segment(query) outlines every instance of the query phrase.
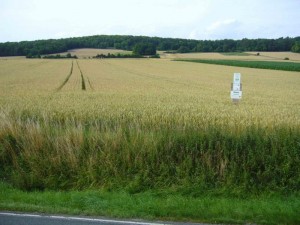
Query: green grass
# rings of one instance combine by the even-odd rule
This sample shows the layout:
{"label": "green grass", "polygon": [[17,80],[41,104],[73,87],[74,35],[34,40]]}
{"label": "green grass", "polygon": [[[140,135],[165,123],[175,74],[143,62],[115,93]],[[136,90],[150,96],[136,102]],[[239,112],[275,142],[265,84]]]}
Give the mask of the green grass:
{"label": "green grass", "polygon": [[16,189],[5,183],[0,183],[0,210],[14,210],[18,211],[84,215],[95,216],[104,216],[118,218],[139,218],[153,220],[190,221],[217,223],[247,223],[270,224],[300,224],[300,196],[296,194],[288,196],[255,196],[244,198],[225,196],[220,197],[215,192],[208,193],[194,197],[176,191],[168,190],[155,190],[134,194],[123,191],[93,190],[56,192],[50,191],[38,192],[40,191],[27,192]]}
{"label": "green grass", "polygon": [[176,59],[176,61],[181,61],[199,63],[205,63],[210,64],[223,65],[241,67],[255,68],[264,69],[278,70],[289,71],[296,71],[300,72],[300,63],[290,62],[284,62],[264,61],[251,61],[231,60],[215,60],[195,59]]}

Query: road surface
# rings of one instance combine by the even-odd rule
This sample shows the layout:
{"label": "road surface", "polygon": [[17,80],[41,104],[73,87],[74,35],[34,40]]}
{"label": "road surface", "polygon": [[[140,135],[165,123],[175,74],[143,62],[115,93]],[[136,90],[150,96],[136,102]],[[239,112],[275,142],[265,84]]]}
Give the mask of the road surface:
{"label": "road surface", "polygon": [[38,214],[21,213],[15,212],[0,212],[0,225],[207,225],[209,224],[197,223],[186,223],[164,222],[151,222],[135,220],[130,221],[128,220],[116,220],[112,219],[87,217],[67,216],[56,215]]}

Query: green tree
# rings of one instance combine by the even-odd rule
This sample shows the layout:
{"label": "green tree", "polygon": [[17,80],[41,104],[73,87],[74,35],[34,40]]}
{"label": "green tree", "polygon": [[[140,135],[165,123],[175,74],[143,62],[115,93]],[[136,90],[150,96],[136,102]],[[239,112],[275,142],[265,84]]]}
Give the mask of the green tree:
{"label": "green tree", "polygon": [[156,48],[153,44],[149,43],[140,43],[136,44],[133,48],[133,54],[136,55],[156,55]]}
{"label": "green tree", "polygon": [[0,43],[0,56],[13,56],[30,55],[34,56],[40,54],[44,55],[51,54],[61,53],[71,49],[82,48],[116,48],[130,51],[134,50],[136,54],[147,55],[155,55],[157,49],[166,51],[167,50],[177,52],[207,52],[248,51],[290,51],[299,52],[300,37],[290,38],[289,37],[276,39],[252,39],[232,40],[228,39],[222,40],[193,40],[168,38],[148,37],[144,36],[116,35],[97,35],[93,36],[68,38],[64,39],[55,39],[31,41],[13,42]]}
{"label": "green tree", "polygon": [[296,41],[292,47],[291,50],[293,52],[300,53],[300,42]]}
{"label": "green tree", "polygon": [[180,46],[178,50],[176,51],[179,53],[186,53],[190,52],[190,49],[186,46]]}

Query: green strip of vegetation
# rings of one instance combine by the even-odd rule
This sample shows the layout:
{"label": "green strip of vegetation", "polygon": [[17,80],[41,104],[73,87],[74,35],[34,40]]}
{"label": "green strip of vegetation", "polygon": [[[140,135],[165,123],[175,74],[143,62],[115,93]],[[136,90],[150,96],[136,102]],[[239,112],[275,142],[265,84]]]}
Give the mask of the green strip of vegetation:
{"label": "green strip of vegetation", "polygon": [[160,55],[158,54],[144,56],[139,54],[121,54],[119,53],[115,55],[113,54],[108,53],[107,55],[103,54],[98,54],[92,58],[100,59],[113,58],[160,58]]}
{"label": "green strip of vegetation", "polygon": [[181,61],[199,63],[213,64],[230,66],[243,67],[253,68],[266,69],[276,70],[291,71],[296,71],[300,72],[300,63],[290,62],[284,62],[264,61],[250,61],[230,60],[216,60],[196,59],[177,59],[174,61]]}
{"label": "green strip of vegetation", "polygon": [[67,55],[62,55],[58,54],[54,55],[47,55],[42,57],[42,58],[49,59],[67,59],[72,58],[77,59],[77,56],[75,55],[73,56],[69,53],[65,54]]}
{"label": "green strip of vegetation", "polygon": [[30,54],[25,57],[30,59],[33,58],[37,58],[52,59],[68,59],[72,58],[76,59],[79,58],[75,55],[73,56],[69,53],[65,54],[67,55],[62,55],[58,54],[54,55],[46,55],[42,57],[40,54],[39,54],[34,55]]}
{"label": "green strip of vegetation", "polygon": [[0,210],[7,210],[31,212],[52,213],[97,216],[104,216],[118,218],[139,218],[151,220],[185,221],[219,223],[233,223],[284,224],[300,224],[299,210],[300,208],[300,195],[284,196],[261,196],[242,198],[229,197],[223,196],[224,197],[217,196],[217,193],[208,193],[195,197],[187,196],[182,193],[175,193],[171,190],[166,191],[162,190],[150,191],[136,194],[132,194],[122,191],[94,190],[74,191],[57,192],[49,191],[40,192],[40,191],[27,192],[16,189],[5,183],[0,183]]}

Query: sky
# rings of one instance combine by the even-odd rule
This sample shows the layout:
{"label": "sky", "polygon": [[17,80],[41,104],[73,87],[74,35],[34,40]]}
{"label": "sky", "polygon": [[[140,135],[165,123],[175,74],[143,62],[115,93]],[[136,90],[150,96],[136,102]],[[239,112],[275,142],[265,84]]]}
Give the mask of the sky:
{"label": "sky", "polygon": [[111,35],[137,35],[205,40],[234,39],[250,38],[248,39],[265,38],[293,37],[300,36],[300,0],[0,0],[0,42],[63,38],[106,34]]}

